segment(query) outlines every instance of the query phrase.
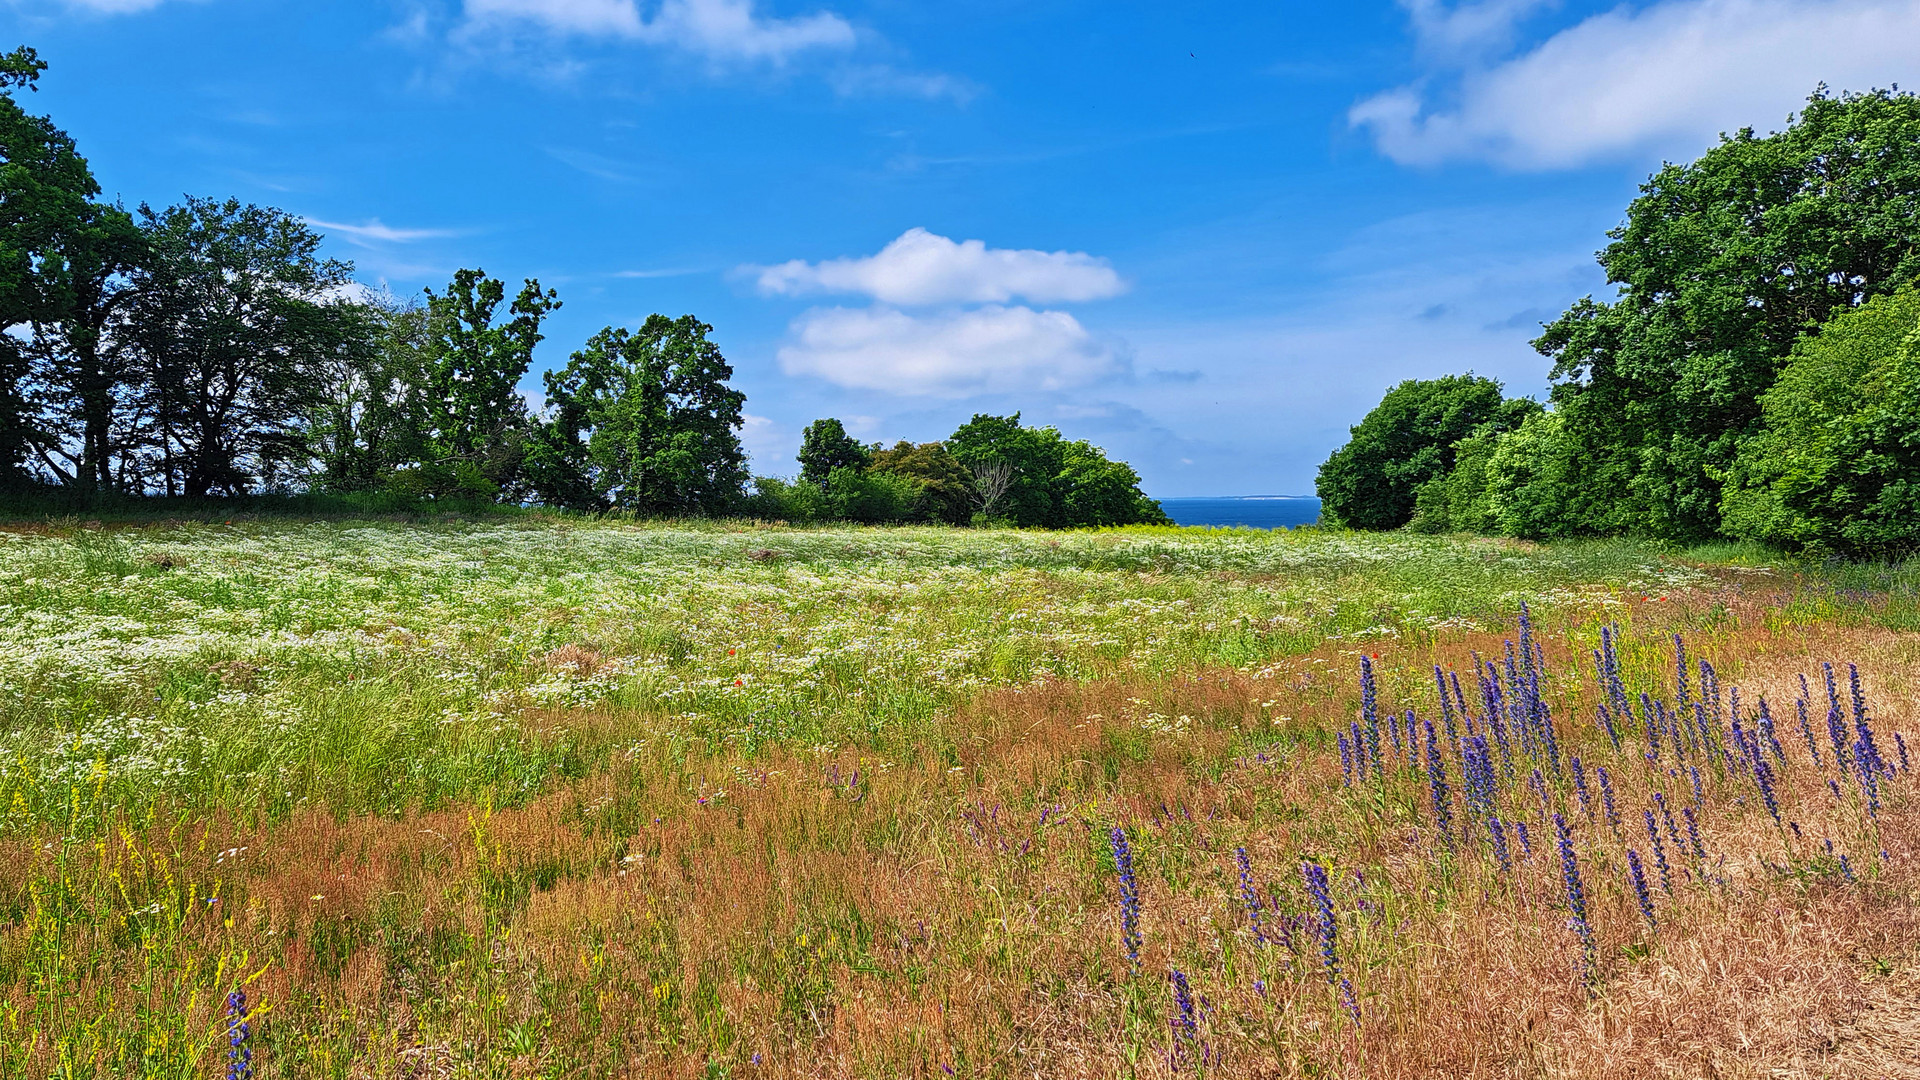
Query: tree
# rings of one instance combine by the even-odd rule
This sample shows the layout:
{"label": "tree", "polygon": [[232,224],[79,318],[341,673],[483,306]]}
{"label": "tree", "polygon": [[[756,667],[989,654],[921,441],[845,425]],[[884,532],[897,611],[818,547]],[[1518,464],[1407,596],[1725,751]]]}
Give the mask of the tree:
{"label": "tree", "polygon": [[909,513],[911,520],[963,525],[970,520],[975,489],[973,475],[939,441],[916,444],[901,439],[891,449],[873,451],[869,471],[901,477],[913,484],[914,496]]}
{"label": "tree", "polygon": [[388,481],[405,494],[437,498],[499,499],[520,497],[526,487],[522,472],[531,422],[517,385],[528,372],[544,319],[561,306],[556,293],[529,278],[509,303],[503,281],[488,277],[482,269],[457,270],[444,293],[425,290],[425,305],[390,322],[382,367],[386,393],[391,396],[393,461],[402,471]]}
{"label": "tree", "polygon": [[0,482],[25,478],[28,459],[53,478],[91,492],[115,484],[114,462],[121,449],[113,431],[126,376],[108,333],[125,293],[127,274],[143,254],[140,235],[125,211],[96,202],[100,189],[71,138],[45,117],[28,114],[19,104],[12,91],[37,89],[37,79],[47,66],[24,46],[0,58]]}
{"label": "tree", "polygon": [[1456,443],[1488,424],[1494,432],[1507,430],[1538,406],[1530,402],[1505,400],[1500,382],[1468,374],[1429,380],[1408,380],[1388,391],[1380,403],[1350,430],[1350,440],[1322,464],[1315,484],[1326,517],[1341,524],[1360,529],[1393,529],[1408,524],[1413,517],[1417,491],[1425,484],[1449,473],[1453,469]]}
{"label": "tree", "polygon": [[800,480],[825,488],[830,474],[837,468],[851,468],[857,471],[868,467],[872,452],[847,434],[840,420],[833,418],[815,419],[803,432],[798,458],[801,468]]}
{"label": "tree", "polygon": [[1083,441],[1067,443],[1055,428],[1024,428],[1018,413],[1005,417],[977,414],[946,442],[953,459],[975,472],[977,492],[1005,484],[1004,494],[981,512],[1008,519],[1018,526],[1052,528],[1167,523],[1158,505],[1138,489],[1138,475],[1126,464],[1109,460],[1102,450]]}
{"label": "tree", "polygon": [[1723,522],[1729,535],[1796,549],[1810,549],[1850,556],[1905,556],[1920,546],[1920,292],[1908,289],[1839,315],[1796,345],[1774,385],[1761,398],[1763,429],[1744,444],[1723,488]]}
{"label": "tree", "polygon": [[1140,477],[1130,465],[1108,459],[1103,451],[1083,440],[1064,443],[1063,466],[1060,476],[1065,516],[1075,526],[1114,526],[1132,524],[1172,524],[1158,504],[1139,490]]}
{"label": "tree", "polygon": [[1888,91],[1832,97],[1821,88],[1784,131],[1760,139],[1749,128],[1727,137],[1690,165],[1668,165],[1649,179],[1599,259],[1620,295],[1610,303],[1584,298],[1548,327],[1534,345],[1555,361],[1553,401],[1583,466],[1567,480],[1582,487],[1584,496],[1566,501],[1591,516],[1557,527],[1562,532],[1642,533],[1690,541],[1721,532],[1721,484],[1742,445],[1761,425],[1761,401],[1795,342],[1835,314],[1916,281],[1920,267],[1920,98]]}
{"label": "tree", "polygon": [[184,204],[159,211],[140,207],[151,260],[136,277],[134,298],[127,310],[127,339],[138,352],[141,407],[151,434],[158,478],[167,493],[195,496],[244,493],[260,481],[272,486],[305,466],[308,459],[305,425],[323,398],[328,368],[348,345],[358,323],[338,292],[351,281],[351,264],[318,257],[321,236],[283,210],[191,197]]}
{"label": "tree", "polygon": [[342,493],[373,491],[388,484],[408,445],[406,425],[398,407],[407,397],[392,363],[395,342],[406,338],[419,323],[419,306],[404,304],[388,293],[341,307],[339,314],[345,322],[342,348],[326,360],[321,397],[308,424],[309,449],[319,466],[310,483],[319,490]]}
{"label": "tree", "polygon": [[972,467],[972,502],[979,514],[989,519],[994,517],[996,509],[1011,488],[1015,474],[1012,463],[999,459],[991,459],[974,463]]}
{"label": "tree", "polygon": [[1579,535],[1582,522],[1589,519],[1589,508],[1579,502],[1589,494],[1574,481],[1582,464],[1578,447],[1567,435],[1564,417],[1556,412],[1535,412],[1516,428],[1497,438],[1484,467],[1484,503],[1494,532],[1530,539],[1546,539]]}
{"label": "tree", "polygon": [[744,395],[726,384],[733,371],[708,335],[712,328],[689,315],[674,320],[658,314],[649,317],[638,332],[607,327],[573,355],[565,370],[546,375],[550,415],[543,437],[544,499],[565,505],[586,491],[597,504],[649,514],[718,515],[736,506],[748,475],[738,437]]}
{"label": "tree", "polygon": [[1065,464],[1057,431],[1022,427],[1018,412],[1006,417],[976,414],[946,441],[953,458],[978,473],[985,469],[990,474],[1002,467],[1009,473],[1004,493],[993,510],[982,512],[1003,517],[1022,527],[1060,528],[1067,524],[1063,502],[1055,482]]}

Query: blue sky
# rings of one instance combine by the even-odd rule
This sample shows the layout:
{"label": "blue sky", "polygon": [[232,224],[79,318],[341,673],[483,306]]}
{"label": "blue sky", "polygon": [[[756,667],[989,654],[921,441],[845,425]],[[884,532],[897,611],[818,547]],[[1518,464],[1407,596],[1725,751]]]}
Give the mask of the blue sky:
{"label": "blue sky", "polygon": [[314,220],[367,284],[411,294],[468,265],[557,287],[564,302],[535,365],[556,365],[599,327],[689,311],[711,323],[748,399],[745,439],[758,472],[790,475],[801,427],[832,414],[865,439],[940,439],[974,412],[1021,412],[1134,463],[1153,496],[1310,492],[1316,466],[1390,384],[1471,368],[1526,394],[1545,390],[1546,363],[1526,345],[1540,321],[1605,283],[1592,258],[1639,184],[1663,159],[1690,159],[1725,129],[1777,129],[1817,82],[1848,90],[1920,81],[1920,5],[1910,0],[1664,0],[1622,5],[1520,0],[1287,3],[800,0],[0,0],[5,40],[33,44],[52,65],[34,101],[76,136],[106,191],[132,205],[229,194]]}

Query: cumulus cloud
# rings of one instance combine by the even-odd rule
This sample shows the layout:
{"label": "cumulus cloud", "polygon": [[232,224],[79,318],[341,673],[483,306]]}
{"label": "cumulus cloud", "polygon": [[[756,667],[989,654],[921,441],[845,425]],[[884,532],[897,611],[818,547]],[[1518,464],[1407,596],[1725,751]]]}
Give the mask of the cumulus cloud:
{"label": "cumulus cloud", "polygon": [[956,241],[913,227],[873,256],[834,259],[816,263],[795,260],[773,267],[751,268],[761,292],[768,295],[802,295],[812,293],[861,293],[887,304],[912,305],[963,303],[1004,303],[1018,297],[1037,303],[1081,301],[1111,297],[1125,290],[1125,284],[1106,260],[1081,252],[991,249],[979,240]]}
{"label": "cumulus cloud", "polygon": [[[1639,9],[1622,6],[1561,31],[1530,50],[1499,63],[1474,65],[1461,75],[1455,96],[1437,108],[1427,85],[1401,86],[1354,105],[1349,121],[1370,131],[1381,151],[1401,163],[1422,164],[1476,157],[1519,169],[1563,168],[1634,151],[1699,145],[1720,131],[1783,120],[1820,81],[1849,90],[1883,86],[1920,75],[1920,6],[1909,0],[1669,0]],[[1428,41],[1443,42],[1452,34],[1459,49],[1484,39],[1532,6],[1521,0],[1494,0],[1453,8],[1409,0],[1418,33],[1426,17]]]}
{"label": "cumulus cloud", "polygon": [[1065,389],[1094,382],[1125,369],[1113,348],[1093,337],[1070,313],[988,305],[977,309],[913,315],[890,307],[815,309],[804,314],[792,327],[793,340],[777,354],[783,371],[791,375],[814,376],[844,387],[910,395],[954,398],[986,393]]}
{"label": "cumulus cloud", "polygon": [[676,48],[718,60],[781,62],[799,52],[821,49],[849,49],[855,44],[855,30],[842,16],[826,12],[783,18],[758,15],[753,0],[664,0],[650,19],[643,16],[636,0],[464,0],[469,22],[480,25],[514,22],[530,23],[560,34],[618,37]]}

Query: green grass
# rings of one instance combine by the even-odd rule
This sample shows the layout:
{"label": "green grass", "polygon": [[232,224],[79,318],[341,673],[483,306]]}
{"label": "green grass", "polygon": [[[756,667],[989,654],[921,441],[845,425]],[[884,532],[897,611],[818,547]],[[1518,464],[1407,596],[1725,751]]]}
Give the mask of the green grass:
{"label": "green grass", "polygon": [[[222,995],[244,983],[266,1008],[255,1040],[274,1077],[748,1075],[761,1052],[785,1075],[1033,1075],[1034,1031],[1057,1031],[1056,1061],[1102,1061],[1101,1075],[1150,1075],[1166,1052],[1169,965],[1220,1005],[1207,1034],[1238,1057],[1222,1075],[1256,1075],[1263,1056],[1298,1074],[1444,1075],[1480,1045],[1523,1056],[1583,1044],[1525,1018],[1590,1007],[1564,976],[1555,862],[1543,856],[1510,881],[1484,855],[1422,839],[1428,794],[1405,759],[1376,784],[1343,785],[1333,745],[1356,711],[1355,653],[1376,653],[1383,709],[1432,711],[1431,666],[1499,645],[1524,601],[1554,655],[1547,687],[1569,751],[1613,766],[1631,825],[1649,791],[1687,786],[1596,728],[1587,656],[1603,622],[1622,622],[1628,685],[1661,693],[1675,629],[1728,674],[1841,626],[1900,626],[1920,609],[1907,567],[1794,564],[1745,547],[1668,551],[1622,541],[1537,545],[1454,537],[1152,528],[1066,533],[932,529],[790,529],[724,522],[658,524],[524,515],[424,521],[245,519],[96,527],[68,520],[0,536],[0,1044],[0,1073],[204,1077],[218,1067]],[[1577,816],[1614,984],[1627,994],[1669,957],[1721,954],[1762,905],[1844,902],[1864,948],[1899,932],[1887,886],[1841,896],[1817,838],[1870,853],[1856,806],[1830,805],[1822,777],[1801,768],[1793,801],[1809,835],[1789,852],[1806,895],[1736,889],[1697,866],[1665,939],[1647,938],[1619,875],[1622,834]],[[1245,924],[1232,850],[1249,847],[1260,887],[1302,912],[1301,858],[1328,859],[1343,900],[1343,942],[1369,1021],[1350,1027],[1315,967],[1259,945]],[[1128,828],[1149,895],[1143,971],[1127,972],[1114,943],[1108,828]],[[1708,769],[1709,842],[1735,854],[1779,844],[1745,787]],[[1829,981],[1848,976],[1844,951],[1795,961]],[[1904,792],[1885,808],[1897,857],[1907,834]],[[1515,815],[1535,814],[1520,768],[1503,797]],[[1425,1058],[1367,1059],[1424,1031]],[[1877,695],[1904,652],[1871,655]],[[1738,954],[1757,964],[1776,948],[1757,931]],[[1553,806],[1576,817],[1582,801],[1556,780]],[[815,1069],[808,1055],[831,1045],[841,1064]],[[1533,976],[1498,975],[1521,955]]]}
{"label": "green grass", "polygon": [[641,711],[655,717],[643,739],[737,746],[856,744],[887,751],[939,743],[941,712],[983,689],[1053,679],[1159,676],[1200,666],[1249,667],[1335,639],[1430,633],[1436,628],[1506,620],[1519,603],[1584,605],[1699,581],[1699,574],[1629,544],[1602,543],[1535,549],[1488,541],[1330,533],[1145,529],[1057,534],[933,529],[802,530],[537,519],[432,523],[278,520],[104,529],[73,525],[0,535],[0,717],[9,819],[58,820],[73,784],[103,782],[114,803],[131,806],[154,798],[278,815],[310,802],[346,813],[389,813],[482,793],[511,805],[556,778],[593,771],[622,746],[584,724],[546,721],[585,710]]}

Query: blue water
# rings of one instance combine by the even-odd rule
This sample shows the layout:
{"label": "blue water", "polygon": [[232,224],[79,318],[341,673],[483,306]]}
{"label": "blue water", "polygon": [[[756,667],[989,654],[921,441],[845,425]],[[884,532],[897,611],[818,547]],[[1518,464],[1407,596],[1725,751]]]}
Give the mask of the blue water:
{"label": "blue water", "polygon": [[1240,526],[1265,529],[1294,527],[1314,522],[1320,514],[1320,500],[1314,497],[1300,496],[1239,496],[1219,497],[1165,498],[1158,500],[1162,508],[1175,523],[1185,526]]}

